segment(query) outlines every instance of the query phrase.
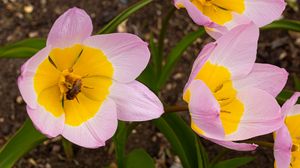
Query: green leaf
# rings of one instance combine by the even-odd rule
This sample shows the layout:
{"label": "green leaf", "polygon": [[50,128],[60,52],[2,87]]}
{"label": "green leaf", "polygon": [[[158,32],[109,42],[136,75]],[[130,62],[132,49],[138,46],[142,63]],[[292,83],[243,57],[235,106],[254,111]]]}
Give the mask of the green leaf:
{"label": "green leaf", "polygon": [[145,69],[142,73],[138,78],[137,80],[139,81],[145,85],[151,90],[155,92],[156,92],[155,87],[156,87],[155,80],[155,76],[153,64],[149,63]]}
{"label": "green leaf", "polygon": [[162,73],[159,79],[157,88],[160,89],[165,83],[169,78],[172,72],[173,68],[176,64],[183,53],[195,40],[203,35],[204,35],[205,31],[204,28],[200,28],[198,31],[190,33],[183,38],[171,51],[167,58],[166,63],[162,70]]}
{"label": "green leaf", "polygon": [[[199,146],[197,146],[197,142],[195,137],[196,135],[186,123],[186,122],[181,119],[177,114],[168,114],[160,118],[153,121],[153,122],[157,128],[161,131],[168,140],[172,146],[172,148],[174,151],[179,157],[184,168],[205,168],[205,157],[207,156],[202,156],[204,152],[203,150],[204,149]],[[198,156],[201,155],[201,157]],[[199,166],[198,164],[199,161]]]}
{"label": "green leaf", "polygon": [[213,168],[237,168],[241,166],[245,165],[249,163],[255,159],[254,157],[241,157],[237,158],[231,159],[223,161],[222,161],[214,165]]}
{"label": "green leaf", "polygon": [[11,44],[5,46],[0,48],[0,58],[25,58],[30,57],[40,50],[41,49],[45,47],[45,43],[46,43],[44,39],[25,39],[27,40],[22,40],[22,41]]}
{"label": "green leaf", "polygon": [[129,125],[122,121],[119,121],[118,124],[118,128],[116,133],[115,134],[113,138],[113,140],[115,147],[116,159],[118,164],[118,168],[122,168],[124,167],[125,159],[125,149],[128,137],[132,131],[139,123],[137,122],[130,123]]}
{"label": "green leaf", "polygon": [[7,142],[5,146],[3,146],[0,152],[0,167],[3,168],[11,168],[17,160],[29,151],[47,139],[47,138],[34,128],[33,124],[32,123],[29,119],[27,119],[24,124],[18,131],[10,140],[11,141]]}
{"label": "green leaf", "polygon": [[127,140],[127,134],[126,123],[122,121],[119,121],[118,123],[118,127],[117,131],[114,136],[113,139],[115,146],[116,158],[118,165],[119,168],[123,168],[124,166],[125,152],[125,148]]}
{"label": "green leaf", "polygon": [[294,82],[294,84],[296,91],[300,91],[300,80],[296,74],[293,74]]}
{"label": "green leaf", "polygon": [[279,20],[275,21],[268,25],[261,28],[263,30],[279,29],[283,29],[293,31],[300,32],[300,22],[298,21],[293,20],[289,20],[281,19],[283,20]]}
{"label": "green leaf", "polygon": [[198,168],[204,168],[208,167],[209,163],[208,155],[199,139],[199,136],[195,135],[195,144],[197,155],[198,164]]}
{"label": "green leaf", "polygon": [[126,164],[125,168],[155,168],[155,164],[153,159],[151,157],[145,150],[141,149],[136,149],[132,151],[131,151],[126,158]]}
{"label": "green leaf", "polygon": [[66,156],[69,161],[71,161],[73,159],[74,155],[73,147],[72,142],[68,141],[67,139],[63,138],[62,141],[63,148]]}
{"label": "green leaf", "polygon": [[164,43],[165,37],[166,36],[169,25],[169,22],[171,18],[176,10],[176,8],[172,6],[168,13],[166,17],[164,18],[162,23],[162,27],[159,34],[158,45],[157,59],[156,66],[157,64],[158,73],[160,74],[162,66],[163,58]]}
{"label": "green leaf", "polygon": [[282,104],[293,95],[294,92],[289,90],[283,90],[276,98],[280,105],[281,104]]}
{"label": "green leaf", "polygon": [[124,21],[131,15],[135,13],[137,11],[141,9],[153,1],[154,0],[142,0],[128,8],[122,12],[111,21],[97,33],[100,34],[105,34],[114,32],[119,24],[120,24]]}

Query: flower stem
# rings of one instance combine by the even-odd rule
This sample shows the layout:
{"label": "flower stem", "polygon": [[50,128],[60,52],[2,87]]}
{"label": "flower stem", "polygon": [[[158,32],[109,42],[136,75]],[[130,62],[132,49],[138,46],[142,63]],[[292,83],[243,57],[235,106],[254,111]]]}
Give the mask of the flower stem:
{"label": "flower stem", "polygon": [[254,141],[256,140],[252,141],[251,140],[249,141],[245,141],[248,143],[253,143],[263,147],[272,148],[274,147],[274,144],[270,142],[264,141]]}
{"label": "flower stem", "polygon": [[72,160],[74,155],[73,150],[72,143],[67,140],[64,138],[62,139],[62,143],[64,150],[65,153],[67,158],[69,161]]}
{"label": "flower stem", "polygon": [[165,113],[171,113],[184,111],[188,111],[188,106],[186,105],[174,105],[176,106],[171,106],[165,107]]}

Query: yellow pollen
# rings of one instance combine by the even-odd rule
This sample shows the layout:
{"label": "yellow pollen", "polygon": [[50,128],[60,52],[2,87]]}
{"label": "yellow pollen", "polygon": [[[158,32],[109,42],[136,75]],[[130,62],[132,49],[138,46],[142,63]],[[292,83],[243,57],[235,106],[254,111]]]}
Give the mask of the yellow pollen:
{"label": "yellow pollen", "polygon": [[81,76],[74,74],[72,69],[67,69],[62,72],[60,79],[58,83],[58,85],[63,96],[67,98],[65,99],[72,100],[77,97],[75,96],[81,92],[82,82]]}

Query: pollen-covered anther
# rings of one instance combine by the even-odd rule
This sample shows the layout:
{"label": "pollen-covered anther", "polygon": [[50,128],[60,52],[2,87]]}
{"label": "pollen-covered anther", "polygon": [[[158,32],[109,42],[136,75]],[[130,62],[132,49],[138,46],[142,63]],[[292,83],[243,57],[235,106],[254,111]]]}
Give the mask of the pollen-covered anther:
{"label": "pollen-covered anther", "polygon": [[291,150],[293,152],[300,151],[299,145],[293,144]]}
{"label": "pollen-covered anther", "polygon": [[60,90],[63,96],[65,96],[67,100],[72,100],[81,92],[82,82],[81,76],[74,74],[72,69],[67,69],[63,71],[60,78],[59,85]]}

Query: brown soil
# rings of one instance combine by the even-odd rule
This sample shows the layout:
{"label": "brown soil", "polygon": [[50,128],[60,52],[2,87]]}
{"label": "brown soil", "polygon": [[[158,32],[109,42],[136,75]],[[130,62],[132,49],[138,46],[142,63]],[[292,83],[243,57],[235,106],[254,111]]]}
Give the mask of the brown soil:
{"label": "brown soil", "polygon": [[[41,37],[46,38],[48,32],[57,17],[67,9],[71,7],[75,6],[85,9],[92,18],[95,32],[102,27],[121,11],[137,0],[132,0],[127,4],[122,3],[118,0],[105,0],[99,1],[95,0],[83,1],[75,0],[71,1],[63,0],[0,0],[0,45],[31,37]],[[115,164],[114,154],[111,150],[112,146],[110,142],[106,147],[92,150],[74,146],[75,155],[72,161],[67,160],[62,148],[60,138],[56,138],[45,142],[18,161],[15,167],[20,168],[34,167],[39,168],[66,168],[79,167],[86,168],[103,167]],[[2,69],[0,72],[0,103],[0,146],[3,146],[7,140],[11,137],[22,124],[27,116],[25,109],[25,105],[20,96],[16,83],[16,79],[19,73],[19,67],[27,60],[23,59],[0,59],[0,66]],[[300,34],[292,32],[274,30],[261,32],[258,53],[258,62],[264,62],[274,64],[286,68],[290,72],[299,74],[300,68]],[[157,167],[169,167],[176,162],[176,156],[170,152],[171,148],[168,142],[158,130],[149,121],[139,125],[133,132],[129,139],[127,146],[128,152],[132,149],[141,147],[147,150],[157,163]],[[165,103],[172,104],[182,104],[182,89],[188,77],[193,61],[203,45],[212,40],[208,37],[204,36],[193,44],[184,54],[177,66],[171,78],[159,95]],[[168,1],[164,1],[158,0],[153,3],[131,17],[122,29],[138,35],[148,41],[151,32],[157,37],[158,31],[161,26],[162,17],[166,15],[168,10],[173,5]],[[197,29],[184,10],[177,11],[171,21],[166,40],[166,53],[186,34]],[[256,160],[250,165],[245,167],[255,167],[266,168],[273,167],[273,158],[271,149],[260,148],[254,152],[239,152],[231,151],[223,158],[231,158],[235,156],[255,156]],[[212,159],[223,148],[209,142],[205,142],[204,144]],[[300,18],[300,13],[288,8],[285,13],[285,17],[295,19]],[[271,136],[266,136],[263,139],[273,140]],[[288,87],[292,87],[291,81]]]}

